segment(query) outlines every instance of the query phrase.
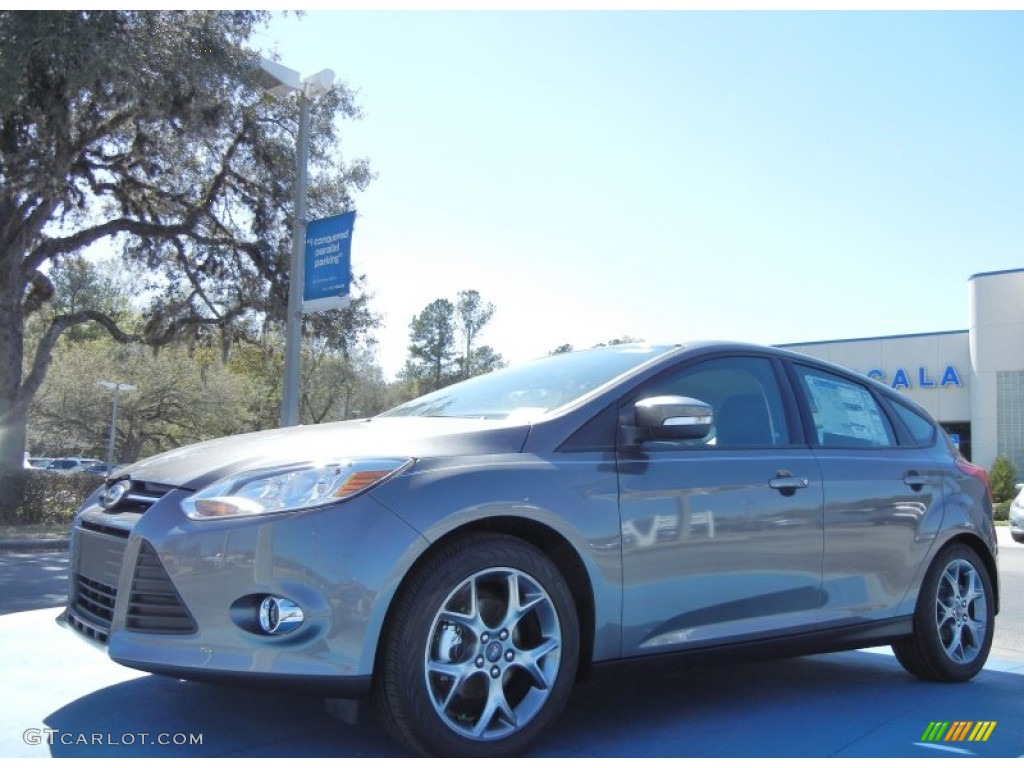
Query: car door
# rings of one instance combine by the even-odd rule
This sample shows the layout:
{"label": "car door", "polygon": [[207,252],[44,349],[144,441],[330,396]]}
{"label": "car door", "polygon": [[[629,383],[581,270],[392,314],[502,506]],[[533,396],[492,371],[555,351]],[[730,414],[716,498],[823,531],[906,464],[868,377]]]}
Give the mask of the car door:
{"label": "car door", "polygon": [[825,537],[822,616],[824,620],[869,620],[892,616],[926,556],[943,516],[941,480],[934,460],[927,449],[910,440],[900,440],[896,425],[868,384],[808,365],[793,365],[799,394],[804,397],[805,423],[813,424],[813,434],[809,436],[820,465],[824,486],[824,515]]}
{"label": "car door", "polygon": [[817,463],[809,447],[792,438],[798,432],[790,393],[780,383],[782,368],[768,356],[727,355],[700,360],[670,372],[620,402],[620,424],[629,425],[636,401],[665,394],[692,398],[713,406],[714,426],[704,439],[650,440],[632,444],[621,438],[617,451],[623,555],[623,650],[626,655],[681,649],[776,632],[810,624],[816,619],[820,602],[823,539],[821,482]]}

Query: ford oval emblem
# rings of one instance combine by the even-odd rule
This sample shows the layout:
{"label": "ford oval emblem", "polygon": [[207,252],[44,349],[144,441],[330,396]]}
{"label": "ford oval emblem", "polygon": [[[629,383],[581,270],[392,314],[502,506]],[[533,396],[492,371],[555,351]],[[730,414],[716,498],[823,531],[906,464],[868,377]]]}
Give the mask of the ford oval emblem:
{"label": "ford oval emblem", "polygon": [[111,509],[117,505],[128,491],[131,482],[126,480],[107,487],[100,493],[99,500],[102,506],[106,509]]}

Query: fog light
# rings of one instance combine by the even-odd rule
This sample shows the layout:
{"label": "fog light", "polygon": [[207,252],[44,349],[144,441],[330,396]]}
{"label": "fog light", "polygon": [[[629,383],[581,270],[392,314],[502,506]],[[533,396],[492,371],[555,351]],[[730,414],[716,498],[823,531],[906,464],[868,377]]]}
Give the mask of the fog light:
{"label": "fog light", "polygon": [[261,629],[268,634],[275,635],[281,635],[296,629],[304,619],[303,611],[298,604],[286,598],[272,596],[268,596],[262,600],[259,609],[259,624]]}

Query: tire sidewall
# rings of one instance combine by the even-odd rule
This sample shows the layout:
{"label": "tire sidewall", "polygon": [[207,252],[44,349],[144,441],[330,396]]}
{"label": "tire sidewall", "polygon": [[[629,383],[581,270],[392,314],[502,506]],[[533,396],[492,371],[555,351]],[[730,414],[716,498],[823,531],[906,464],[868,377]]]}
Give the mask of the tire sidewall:
{"label": "tire sidewall", "polygon": [[[579,658],[579,638],[578,621],[572,597],[563,577],[546,555],[526,542],[506,536],[481,536],[462,542],[433,558],[415,577],[412,588],[404,595],[394,620],[402,625],[389,634],[388,643],[401,643],[401,648],[388,648],[390,672],[399,674],[404,700],[400,704],[407,715],[405,719],[413,730],[412,739],[430,754],[447,756],[492,757],[516,755],[531,746],[537,738],[561,713],[572,691]],[[467,579],[482,572],[501,568],[516,569],[537,582],[546,592],[557,614],[561,636],[561,653],[557,678],[541,708],[522,729],[501,740],[475,741],[453,731],[436,712],[427,691],[424,664],[425,650],[438,612],[453,590]]]}
{"label": "tire sidewall", "polygon": [[[942,672],[942,678],[951,681],[965,681],[975,676],[985,664],[992,644],[994,628],[994,595],[988,570],[973,549],[960,543],[945,549],[935,560],[924,581],[915,619],[924,645],[934,664]],[[977,572],[984,591],[986,611],[985,622],[985,636],[980,650],[976,658],[970,662],[960,664],[949,658],[941,641],[936,623],[935,608],[940,581],[950,563],[956,560],[967,561]]]}

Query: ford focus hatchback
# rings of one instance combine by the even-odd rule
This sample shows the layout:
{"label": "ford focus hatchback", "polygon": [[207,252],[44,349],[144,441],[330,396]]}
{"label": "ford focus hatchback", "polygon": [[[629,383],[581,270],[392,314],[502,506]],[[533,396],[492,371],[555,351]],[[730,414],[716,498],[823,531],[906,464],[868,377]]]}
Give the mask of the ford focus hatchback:
{"label": "ford focus hatchback", "polygon": [[995,534],[985,472],[963,460],[931,416],[897,393],[865,377],[789,351],[730,343],[698,343],[672,347],[616,346],[549,357],[456,384],[371,419],[269,431],[193,445],[118,469],[81,507],[73,522],[69,605],[60,620],[124,665],[177,678],[289,685],[340,697],[371,697],[386,729],[412,749],[423,754],[486,757],[520,753],[557,722],[581,667],[627,658],[675,654],[681,664],[699,656],[791,655],[890,644],[906,670],[927,680],[965,681],[979,672],[989,653],[998,605]]}

